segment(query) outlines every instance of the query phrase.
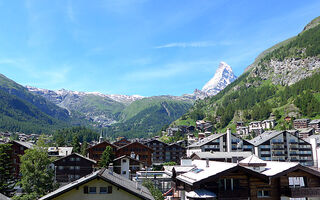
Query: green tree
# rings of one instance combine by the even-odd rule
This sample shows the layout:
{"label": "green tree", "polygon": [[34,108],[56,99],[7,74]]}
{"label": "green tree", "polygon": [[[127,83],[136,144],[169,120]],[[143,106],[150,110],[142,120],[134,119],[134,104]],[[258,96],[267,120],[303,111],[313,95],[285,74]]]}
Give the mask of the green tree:
{"label": "green tree", "polygon": [[103,153],[101,157],[101,159],[98,164],[98,165],[100,168],[107,167],[108,167],[111,162],[113,161],[114,157],[112,150],[113,149],[109,146],[107,146]]}
{"label": "green tree", "polygon": [[74,135],[72,141],[73,152],[78,153],[80,153],[81,148],[78,135]]}
{"label": "green tree", "polygon": [[156,187],[154,185],[152,181],[150,180],[146,180],[141,184],[144,186],[147,188],[148,188],[148,189],[154,198],[156,200],[164,200],[164,198],[161,191]]}
{"label": "green tree", "polygon": [[54,176],[54,172],[49,166],[51,162],[48,156],[47,149],[43,144],[43,143],[40,139],[37,144],[33,148],[26,150],[24,155],[21,158],[21,162],[20,171],[22,175],[21,181],[18,184],[22,185],[23,190],[26,194],[22,195],[17,199],[35,199],[34,197],[38,198],[55,189],[55,186],[53,178]]}
{"label": "green tree", "polygon": [[62,136],[61,134],[57,136],[56,140],[56,144],[58,147],[62,147],[65,146],[65,137],[64,139],[63,134]]}
{"label": "green tree", "polygon": [[7,195],[11,192],[14,186],[14,179],[12,171],[12,159],[10,159],[10,157],[11,147],[10,149],[11,144],[0,144],[0,193]]}
{"label": "green tree", "polygon": [[86,150],[88,147],[87,143],[85,140],[81,146],[81,154],[84,156],[86,156],[87,153]]}

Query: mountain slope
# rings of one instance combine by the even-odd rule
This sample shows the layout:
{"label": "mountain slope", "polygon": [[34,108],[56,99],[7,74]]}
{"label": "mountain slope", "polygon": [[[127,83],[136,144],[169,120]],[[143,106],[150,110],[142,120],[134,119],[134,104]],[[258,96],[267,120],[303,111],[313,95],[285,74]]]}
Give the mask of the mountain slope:
{"label": "mountain slope", "polygon": [[107,128],[107,134],[114,137],[121,136],[125,136],[130,138],[135,137],[147,137],[161,130],[161,129],[180,117],[189,110],[192,105],[192,101],[188,100],[182,100],[181,97],[163,96],[144,98],[140,100],[136,100],[127,107],[124,110],[121,114],[121,122],[114,124]]}
{"label": "mountain slope", "polygon": [[196,102],[188,113],[174,123],[179,124],[194,123],[195,120],[205,118],[214,122],[218,130],[228,127],[235,128],[233,122],[240,120],[247,122],[254,120],[261,120],[266,119],[270,116],[271,112],[275,114],[279,124],[277,128],[284,128],[288,125],[282,119],[283,116],[290,115],[297,117],[320,117],[320,103],[319,99],[320,85],[320,75],[318,74],[320,67],[320,25],[316,19],[310,24],[317,23],[306,28],[299,35],[277,45],[259,55],[254,64],[250,67],[236,80],[215,96]]}
{"label": "mountain slope", "polygon": [[[16,132],[16,131],[28,133],[52,133],[53,130],[68,126],[66,125],[69,118],[66,111],[62,109],[51,103],[46,102],[46,100],[40,97],[35,96],[23,89],[23,87],[14,82],[7,78],[2,75],[0,77],[1,88],[0,91],[0,130]],[[23,98],[19,97],[22,96]]]}

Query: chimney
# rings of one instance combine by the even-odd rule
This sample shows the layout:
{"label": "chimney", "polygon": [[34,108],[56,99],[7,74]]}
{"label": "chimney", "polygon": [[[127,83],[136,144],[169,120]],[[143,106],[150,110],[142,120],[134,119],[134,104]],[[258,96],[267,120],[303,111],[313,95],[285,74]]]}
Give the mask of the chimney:
{"label": "chimney", "polygon": [[112,176],[113,172],[113,163],[110,163],[108,168],[109,170],[109,172]]}
{"label": "chimney", "polygon": [[210,166],[209,161],[208,157],[207,159],[206,157],[206,167],[208,168]]}
{"label": "chimney", "polygon": [[232,148],[231,143],[231,130],[229,127],[227,130],[227,152],[231,152],[231,146]]}

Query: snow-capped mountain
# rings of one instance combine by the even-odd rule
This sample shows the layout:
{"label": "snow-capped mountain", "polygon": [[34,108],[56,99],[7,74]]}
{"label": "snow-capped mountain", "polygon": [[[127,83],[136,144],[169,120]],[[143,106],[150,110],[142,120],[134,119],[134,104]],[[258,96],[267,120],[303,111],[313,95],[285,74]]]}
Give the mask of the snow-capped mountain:
{"label": "snow-capped mountain", "polygon": [[234,74],[231,67],[226,63],[224,62],[220,62],[219,66],[214,75],[203,87],[202,90],[200,90],[196,89],[194,92],[194,97],[195,95],[197,99],[198,98],[202,99],[208,96],[212,96],[217,94],[222,90],[228,85],[233,82],[237,78]]}

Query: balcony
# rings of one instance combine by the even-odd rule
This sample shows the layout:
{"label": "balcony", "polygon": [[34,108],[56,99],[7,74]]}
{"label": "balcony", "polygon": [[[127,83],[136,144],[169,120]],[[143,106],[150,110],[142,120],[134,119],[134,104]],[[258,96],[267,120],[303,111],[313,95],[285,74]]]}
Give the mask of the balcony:
{"label": "balcony", "polygon": [[303,188],[283,188],[281,189],[281,193],[286,196],[293,198],[311,197],[319,197],[320,195],[320,187],[307,187]]}

